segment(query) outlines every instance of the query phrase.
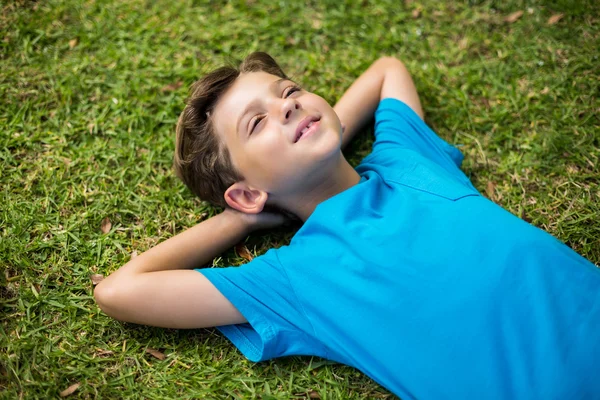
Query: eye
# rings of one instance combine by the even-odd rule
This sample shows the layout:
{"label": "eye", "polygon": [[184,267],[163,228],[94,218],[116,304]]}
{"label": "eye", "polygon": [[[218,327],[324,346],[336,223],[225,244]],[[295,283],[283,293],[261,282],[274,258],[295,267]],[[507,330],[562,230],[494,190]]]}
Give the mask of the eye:
{"label": "eye", "polygon": [[[284,98],[288,98],[290,95],[294,93],[302,90],[302,88],[296,85],[292,85],[285,89],[288,91],[284,93]],[[258,116],[252,121],[251,122],[250,134],[252,134],[261,121],[266,117],[262,116]]]}
{"label": "eye", "polygon": [[264,118],[265,117],[259,116],[256,118],[255,118],[251,125],[252,125],[251,128],[250,133],[252,133],[256,127]]}
{"label": "eye", "polygon": [[295,92],[303,90],[298,86],[296,85],[293,86],[291,86],[287,89],[289,89],[285,95],[285,98],[289,97],[289,96]]}

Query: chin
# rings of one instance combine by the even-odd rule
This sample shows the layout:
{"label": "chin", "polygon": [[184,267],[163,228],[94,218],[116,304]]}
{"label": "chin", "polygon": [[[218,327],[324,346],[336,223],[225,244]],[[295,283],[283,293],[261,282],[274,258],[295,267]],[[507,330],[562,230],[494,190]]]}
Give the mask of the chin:
{"label": "chin", "polygon": [[342,141],[342,135],[337,131],[333,129],[327,131],[328,134],[324,135],[323,140],[319,141],[319,146],[318,153],[324,158],[328,158],[336,154],[341,151]]}

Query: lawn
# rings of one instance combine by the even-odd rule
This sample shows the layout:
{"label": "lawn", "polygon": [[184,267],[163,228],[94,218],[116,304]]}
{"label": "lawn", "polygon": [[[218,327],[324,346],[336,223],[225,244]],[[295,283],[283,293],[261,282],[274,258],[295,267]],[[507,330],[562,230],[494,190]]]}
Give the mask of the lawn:
{"label": "lawn", "polygon": [[[352,368],[309,357],[293,357],[253,365],[215,330],[166,330],[119,323],[101,313],[93,300],[93,276],[110,274],[135,255],[220,211],[195,198],[171,172],[175,124],[190,84],[208,70],[257,50],[269,51],[292,77],[333,104],[360,73],[381,55],[393,55],[403,60],[413,75],[430,125],[445,140],[458,145],[465,155],[464,169],[481,192],[514,214],[554,235],[597,265],[600,261],[600,125],[599,80],[600,16],[595,1],[483,1],[455,2],[386,0],[283,2],[240,1],[227,3],[198,1],[24,1],[0,1],[0,266],[0,399],[50,399],[65,395],[71,398],[240,398],[283,399],[308,397],[326,399],[393,398],[388,391]],[[294,233],[289,229],[255,236],[213,261],[214,266],[240,265],[248,256],[244,246],[254,256],[287,243]],[[367,128],[346,151],[354,165],[370,151],[373,129]]]}

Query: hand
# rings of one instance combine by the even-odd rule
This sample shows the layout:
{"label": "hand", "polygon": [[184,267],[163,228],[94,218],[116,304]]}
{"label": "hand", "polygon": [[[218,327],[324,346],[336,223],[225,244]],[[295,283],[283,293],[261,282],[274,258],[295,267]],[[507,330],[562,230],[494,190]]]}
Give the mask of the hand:
{"label": "hand", "polygon": [[241,212],[231,208],[226,208],[223,213],[231,214],[240,220],[246,227],[249,233],[253,231],[267,229],[271,229],[279,227],[291,221],[290,218],[279,212],[273,211],[263,211],[257,214],[250,214]]}

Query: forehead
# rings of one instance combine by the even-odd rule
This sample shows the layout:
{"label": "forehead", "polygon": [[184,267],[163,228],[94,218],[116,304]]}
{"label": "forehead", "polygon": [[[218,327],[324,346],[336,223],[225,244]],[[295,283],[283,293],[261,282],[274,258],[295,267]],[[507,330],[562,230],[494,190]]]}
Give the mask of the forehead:
{"label": "forehead", "polygon": [[270,93],[274,86],[281,82],[282,78],[262,71],[256,72],[242,73],[234,82],[217,103],[215,109],[215,123],[226,131],[235,132],[237,121],[248,108]]}

